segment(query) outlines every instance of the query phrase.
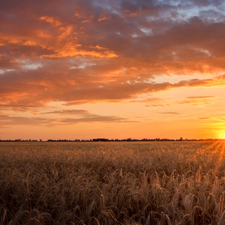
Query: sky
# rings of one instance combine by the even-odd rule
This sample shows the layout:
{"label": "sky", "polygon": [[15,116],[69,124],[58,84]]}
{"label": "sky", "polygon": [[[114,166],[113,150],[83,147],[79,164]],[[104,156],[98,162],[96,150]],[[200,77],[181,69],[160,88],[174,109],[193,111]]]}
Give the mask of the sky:
{"label": "sky", "polygon": [[131,138],[224,138],[225,129],[225,1],[221,0],[52,0],[45,1],[21,0],[1,0],[0,5],[0,139],[54,139]]}

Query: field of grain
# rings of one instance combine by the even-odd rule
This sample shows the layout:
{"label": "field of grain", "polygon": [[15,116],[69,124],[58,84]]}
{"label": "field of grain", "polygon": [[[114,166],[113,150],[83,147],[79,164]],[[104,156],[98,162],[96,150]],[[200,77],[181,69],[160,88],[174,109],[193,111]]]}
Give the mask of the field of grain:
{"label": "field of grain", "polygon": [[199,224],[225,224],[225,171],[224,142],[190,142],[180,141],[182,142],[108,143],[49,143],[45,142],[33,143],[0,143],[0,224],[8,224],[12,225],[23,224],[112,224],[144,224],[148,225],[153,224]]}

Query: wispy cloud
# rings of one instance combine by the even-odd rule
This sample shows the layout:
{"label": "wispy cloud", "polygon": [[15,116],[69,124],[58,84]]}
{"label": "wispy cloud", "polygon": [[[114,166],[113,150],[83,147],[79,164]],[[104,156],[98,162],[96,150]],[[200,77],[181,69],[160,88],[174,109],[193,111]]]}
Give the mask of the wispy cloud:
{"label": "wispy cloud", "polygon": [[181,113],[175,112],[159,112],[159,114],[163,114],[174,115],[179,115]]}
{"label": "wispy cloud", "polygon": [[181,104],[188,104],[197,105],[208,104],[212,104],[216,98],[215,96],[190,96],[188,97],[187,97],[183,100],[176,103]]}
{"label": "wispy cloud", "polygon": [[[106,116],[102,115],[92,114],[85,110],[69,110],[65,111],[56,111],[44,113],[40,113],[43,114],[58,114],[59,116],[60,117],[55,118],[31,117],[25,117],[10,116],[2,114],[0,114],[0,127],[9,127],[21,125],[36,126],[50,126],[69,125],[80,123],[91,123],[95,122],[108,123],[114,122],[115,123],[129,123],[138,122],[136,121],[132,121],[125,118],[114,116]],[[65,115],[72,116],[74,117],[61,117],[60,116],[60,115]]]}
{"label": "wispy cloud", "polygon": [[33,125],[37,126],[44,125],[46,126],[56,121],[53,119],[46,118],[34,117],[20,117],[10,116],[2,114],[0,114],[0,126],[3,127],[8,127],[20,125],[27,125],[31,126]]}
{"label": "wispy cloud", "polygon": [[76,109],[78,110],[60,110],[45,112],[40,113],[43,114],[52,114],[67,115],[89,115],[89,112],[86,110],[80,110]]}
{"label": "wispy cloud", "polygon": [[187,97],[187,99],[212,99],[216,97],[214,96],[189,96],[191,97]]}
{"label": "wispy cloud", "polygon": [[225,118],[223,117],[202,117],[198,118],[198,119],[208,123],[223,123],[224,125],[225,121]]}
{"label": "wispy cloud", "polygon": [[[71,110],[59,110],[46,112],[40,113],[43,114],[53,114],[73,116],[73,117],[61,119],[58,121],[64,124],[69,124],[85,122],[137,122],[135,121],[130,121],[127,119],[121,117],[113,116],[105,116],[101,115],[93,114],[86,110],[75,109]],[[75,115],[75,119],[74,117]]]}
{"label": "wispy cloud", "polygon": [[85,122],[87,123],[92,122],[108,122],[106,123],[113,122],[121,123],[134,122],[138,122],[136,121],[130,121],[126,119],[120,117],[110,116],[105,116],[93,115],[90,115],[86,116],[82,118],[68,118],[60,120],[60,122],[68,124],[78,123]]}

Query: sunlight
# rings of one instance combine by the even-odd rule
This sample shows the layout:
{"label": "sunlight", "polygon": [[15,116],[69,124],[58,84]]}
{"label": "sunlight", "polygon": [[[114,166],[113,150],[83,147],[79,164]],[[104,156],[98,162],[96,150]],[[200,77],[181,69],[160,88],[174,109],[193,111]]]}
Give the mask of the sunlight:
{"label": "sunlight", "polygon": [[224,131],[220,131],[218,137],[218,138],[222,140],[223,139],[225,139],[225,135]]}

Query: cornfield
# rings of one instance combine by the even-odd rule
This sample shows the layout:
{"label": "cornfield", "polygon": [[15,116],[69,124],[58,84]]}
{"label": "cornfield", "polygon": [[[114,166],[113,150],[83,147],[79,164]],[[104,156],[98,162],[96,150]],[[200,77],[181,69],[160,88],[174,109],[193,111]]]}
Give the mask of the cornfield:
{"label": "cornfield", "polygon": [[52,224],[69,225],[78,224],[135,225],[142,224],[146,225],[155,224],[169,225],[216,224],[220,225],[225,224],[225,143],[221,141],[215,142],[183,142],[160,142],[88,143],[49,143],[45,142],[35,143],[0,143],[0,224],[16,225],[21,224]]}

